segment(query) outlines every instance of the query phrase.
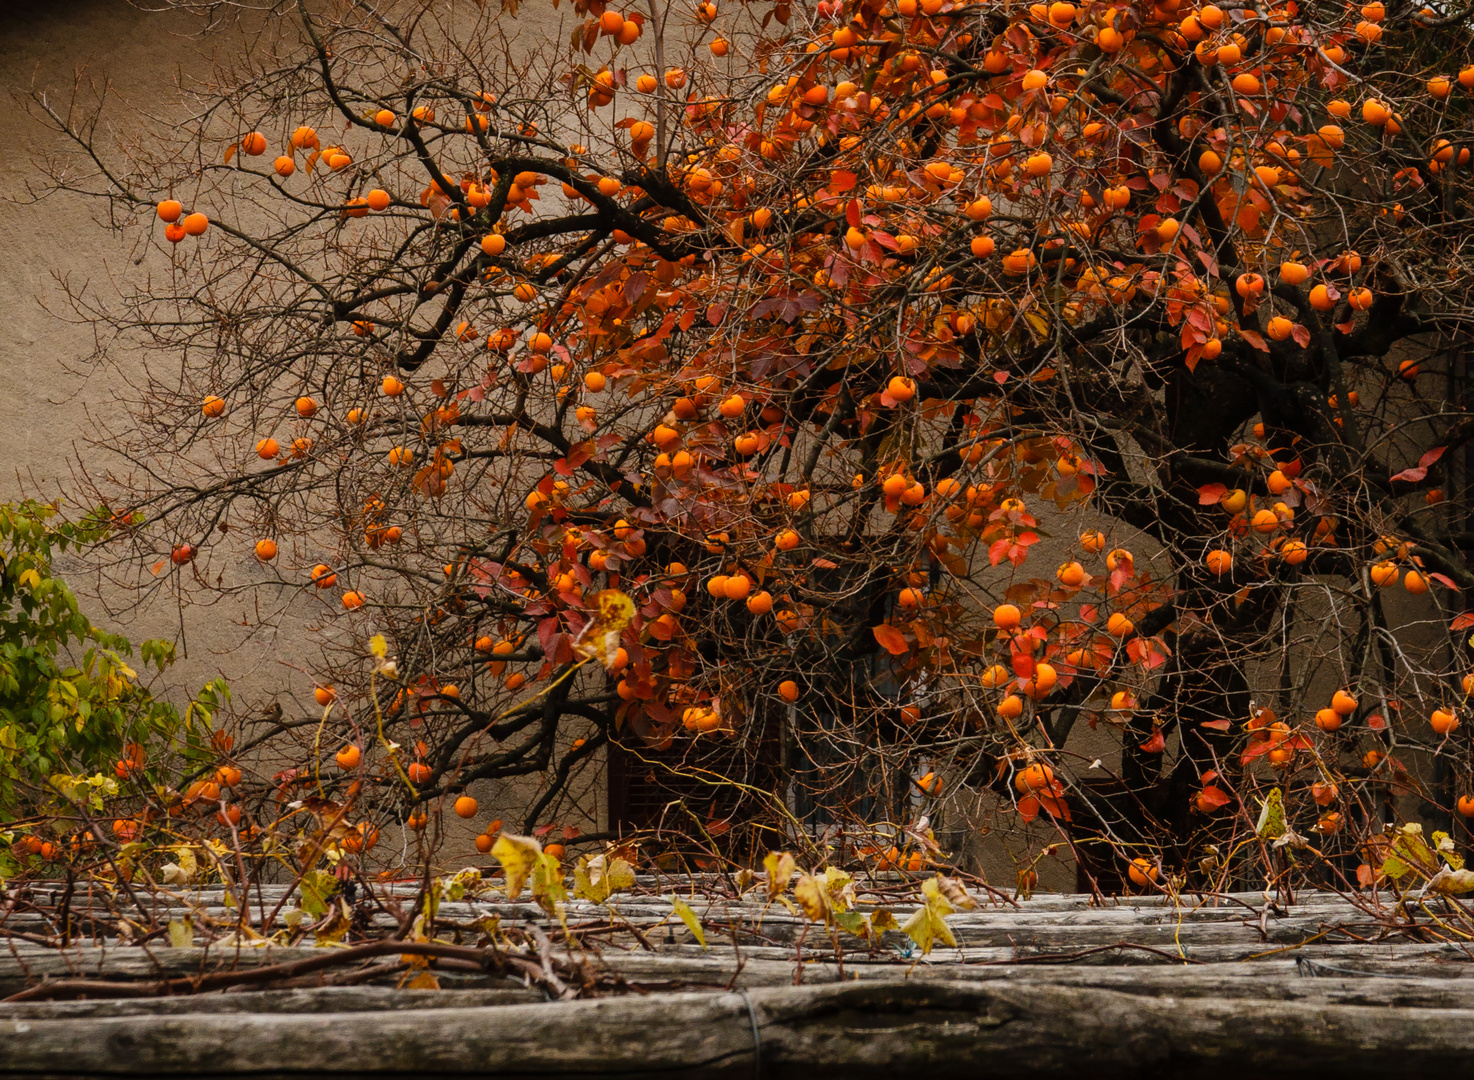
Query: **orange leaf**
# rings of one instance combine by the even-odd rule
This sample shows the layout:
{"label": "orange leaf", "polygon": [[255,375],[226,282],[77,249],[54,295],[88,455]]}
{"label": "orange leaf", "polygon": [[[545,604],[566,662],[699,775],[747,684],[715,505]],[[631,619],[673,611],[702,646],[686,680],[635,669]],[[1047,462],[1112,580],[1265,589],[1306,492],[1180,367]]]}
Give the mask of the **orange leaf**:
{"label": "orange leaf", "polygon": [[877,642],[891,654],[897,656],[901,655],[909,651],[910,646],[903,634],[888,624],[881,624],[874,627],[872,632]]}

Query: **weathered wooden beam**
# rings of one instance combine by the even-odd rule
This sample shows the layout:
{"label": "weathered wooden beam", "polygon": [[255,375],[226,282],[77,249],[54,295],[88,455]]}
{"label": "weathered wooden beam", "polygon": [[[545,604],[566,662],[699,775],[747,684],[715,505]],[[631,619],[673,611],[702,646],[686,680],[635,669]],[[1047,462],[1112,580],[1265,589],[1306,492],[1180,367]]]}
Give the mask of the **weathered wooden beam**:
{"label": "weathered wooden beam", "polygon": [[1467,1075],[1474,1052],[1474,1010],[1411,1008],[1294,1001],[1256,1002],[1136,996],[1108,990],[1061,986],[865,981],[834,986],[761,989],[744,994],[688,994],[614,998],[560,1004],[301,1015],[224,1014],[0,1021],[0,1074],[35,1078],[295,1076],[696,1077],[928,1077],[1134,1078],[1375,1077],[1390,1075]]}

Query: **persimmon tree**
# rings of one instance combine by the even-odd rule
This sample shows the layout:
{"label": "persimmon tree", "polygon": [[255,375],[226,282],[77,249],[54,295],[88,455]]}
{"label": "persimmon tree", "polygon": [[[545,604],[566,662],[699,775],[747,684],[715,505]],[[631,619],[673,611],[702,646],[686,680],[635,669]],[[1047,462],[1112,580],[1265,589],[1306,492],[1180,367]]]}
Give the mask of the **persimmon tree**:
{"label": "persimmon tree", "polygon": [[[121,518],[109,549],[151,589],[174,588],[191,601],[251,591],[267,624],[291,595],[323,600],[319,714],[252,730],[362,800],[355,814],[413,816],[480,779],[542,778],[521,825],[552,823],[613,742],[641,774],[680,779],[693,835],[738,826],[753,849],[773,845],[812,808],[852,833],[848,855],[938,854],[923,817],[967,789],[993,792],[999,821],[1040,819],[1101,880],[1218,882],[1308,843],[1338,882],[1361,861],[1399,795],[1417,792],[1442,808],[1470,792],[1460,592],[1472,588],[1460,462],[1471,433],[1463,353],[1470,308],[1468,12],[1395,5],[822,0],[815,5],[653,2],[643,9],[577,1],[446,13],[438,4],[281,5],[271,33],[205,89],[174,137],[121,154],[101,143],[94,122],[37,99],[91,165],[56,162],[54,186],[105,199],[111,222],[161,267],[142,288],[74,294],[104,334],[100,364],[141,345],[179,366],[138,381],[133,425],[110,442],[127,463],[94,481]],[[604,670],[580,653],[599,604],[620,593],[636,608]],[[396,679],[369,676],[367,638],[385,633]],[[562,20],[556,41],[528,42],[548,20]]]}

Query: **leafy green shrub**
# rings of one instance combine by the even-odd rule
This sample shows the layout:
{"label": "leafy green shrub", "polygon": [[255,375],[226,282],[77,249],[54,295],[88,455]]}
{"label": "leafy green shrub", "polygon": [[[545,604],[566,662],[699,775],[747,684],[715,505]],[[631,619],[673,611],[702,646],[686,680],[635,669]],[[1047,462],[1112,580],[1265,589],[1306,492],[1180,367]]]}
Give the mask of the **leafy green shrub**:
{"label": "leafy green shrub", "polygon": [[[99,539],[112,524],[104,513],[73,523],[59,518],[56,506],[27,501],[0,505],[0,820],[11,820],[43,802],[72,801],[82,781],[99,794],[106,778],[145,774],[150,749],[164,744],[189,756],[206,751],[211,718],[229,694],[222,679],[209,682],[183,716],[173,704],[155,698],[128,661],[134,651],[126,638],[98,629],[80,608],[75,594],[53,570],[53,556]],[[162,673],[176,658],[172,642],[147,639],[138,648],[143,663]]]}

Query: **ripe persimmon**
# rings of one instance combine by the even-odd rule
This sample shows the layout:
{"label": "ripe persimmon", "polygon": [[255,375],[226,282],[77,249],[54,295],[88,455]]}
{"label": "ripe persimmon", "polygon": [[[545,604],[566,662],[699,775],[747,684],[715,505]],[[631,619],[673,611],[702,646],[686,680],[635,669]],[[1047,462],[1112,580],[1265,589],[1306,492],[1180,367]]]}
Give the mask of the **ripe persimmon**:
{"label": "ripe persimmon", "polygon": [[905,402],[910,400],[915,396],[916,390],[915,382],[910,378],[902,376],[896,376],[891,378],[887,386],[887,392],[891,398],[899,402]]}
{"label": "ripe persimmon", "polygon": [[1083,566],[1077,561],[1070,561],[1061,565],[1056,572],[1057,579],[1065,586],[1071,588],[1078,588],[1085,580],[1087,575]]}

